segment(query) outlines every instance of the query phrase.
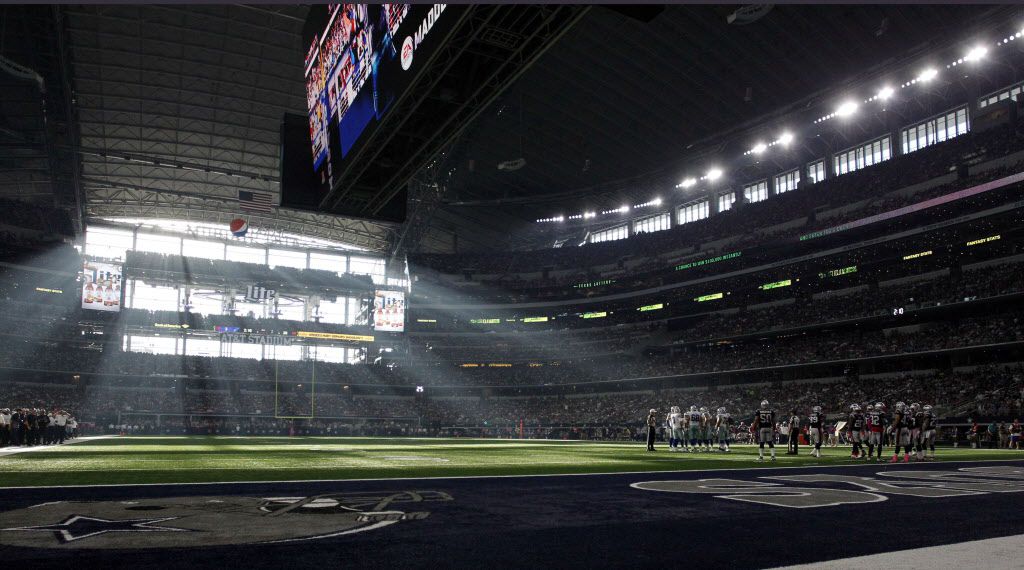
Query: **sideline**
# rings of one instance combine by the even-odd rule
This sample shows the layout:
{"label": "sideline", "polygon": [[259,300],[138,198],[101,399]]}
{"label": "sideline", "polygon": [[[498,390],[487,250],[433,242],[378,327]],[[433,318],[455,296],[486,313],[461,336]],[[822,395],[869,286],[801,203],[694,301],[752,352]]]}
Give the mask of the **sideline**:
{"label": "sideline", "polygon": [[101,435],[99,436],[85,436],[74,439],[66,440],[64,444],[48,445],[43,445],[28,447],[14,447],[0,448],[0,457],[8,456],[23,453],[49,450],[59,448],[81,442],[93,441],[115,437],[114,435]]}
{"label": "sideline", "polygon": [[1020,568],[1020,547],[1024,534],[997,538],[987,539],[897,551],[775,568],[775,570],[845,570],[851,568],[881,568],[885,567],[899,569],[926,568],[930,570],[961,570],[965,568],[1007,569]]}

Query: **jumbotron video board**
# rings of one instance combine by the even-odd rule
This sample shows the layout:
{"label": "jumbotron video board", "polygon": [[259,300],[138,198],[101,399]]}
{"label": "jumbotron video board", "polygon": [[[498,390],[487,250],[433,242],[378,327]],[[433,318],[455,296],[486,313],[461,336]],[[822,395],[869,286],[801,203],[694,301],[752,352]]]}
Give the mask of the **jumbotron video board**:
{"label": "jumbotron video board", "polygon": [[312,165],[323,193],[331,189],[332,171],[336,178],[345,160],[349,159],[392,107],[423,67],[431,52],[439,47],[445,37],[451,11],[445,4],[331,4],[312,6],[304,35],[306,47],[305,73]]}

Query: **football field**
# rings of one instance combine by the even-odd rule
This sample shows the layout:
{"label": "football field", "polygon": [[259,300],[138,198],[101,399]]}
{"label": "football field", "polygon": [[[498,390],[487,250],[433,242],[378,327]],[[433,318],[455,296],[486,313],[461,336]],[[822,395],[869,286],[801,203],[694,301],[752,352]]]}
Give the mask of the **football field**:
{"label": "football field", "polygon": [[[810,457],[810,448],[801,447],[799,456],[785,455],[785,447],[777,448],[777,461],[770,464],[766,447],[764,464],[757,461],[757,447],[746,445],[733,446],[731,453],[711,452],[692,453],[672,452],[664,444],[654,453],[645,452],[644,443],[479,439],[182,436],[83,438],[61,446],[39,448],[13,453],[0,451],[0,487],[165,483],[296,481],[477,476],[577,474],[738,469],[762,466],[783,467],[806,467],[863,464],[867,461],[850,459],[850,447],[823,448],[823,458]],[[944,448],[937,451],[939,461],[967,461],[1022,458],[1024,452],[1005,450],[980,450]],[[886,462],[892,454],[882,453]]]}
{"label": "football field", "polygon": [[[731,453],[646,452],[644,444],[531,440],[241,437],[96,437],[54,447],[0,451],[0,557],[32,567],[108,567],[130,563],[133,568],[318,567],[327,559],[352,568],[461,568],[508,567],[558,568],[651,567],[675,560],[682,545],[688,564],[758,569],[800,564],[841,569],[882,564],[904,568],[1019,568],[1018,544],[1024,539],[1024,454],[1019,451],[940,449],[938,461],[891,465],[850,459],[848,448],[826,448],[824,457],[778,455],[777,462],[757,462],[757,447],[736,445]],[[797,521],[798,534],[787,534],[784,521]],[[954,512],[955,524],[942,524]]]}

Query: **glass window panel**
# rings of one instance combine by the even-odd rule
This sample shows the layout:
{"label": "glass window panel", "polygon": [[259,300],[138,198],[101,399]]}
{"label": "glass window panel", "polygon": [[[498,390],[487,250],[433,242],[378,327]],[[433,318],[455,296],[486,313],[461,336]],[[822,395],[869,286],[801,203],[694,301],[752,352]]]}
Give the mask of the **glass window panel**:
{"label": "glass window panel", "polygon": [[189,293],[189,303],[192,305],[191,312],[203,315],[219,315],[223,313],[223,296],[221,293],[211,290],[192,289]]}
{"label": "glass window panel", "polygon": [[130,303],[130,308],[154,311],[179,311],[179,289],[175,287],[149,285],[139,280],[134,280],[133,288],[134,293]]}
{"label": "glass window panel", "polygon": [[320,323],[345,324],[345,298],[340,298],[335,301],[321,300],[319,307]]}
{"label": "glass window panel", "polygon": [[231,261],[264,265],[266,262],[266,251],[261,248],[257,248],[229,245],[228,244],[226,254],[226,260]]}
{"label": "glass window panel", "polygon": [[85,251],[86,255],[112,259],[124,260],[125,252],[133,247],[133,231],[101,227],[89,227],[86,232],[86,244]]}
{"label": "glass window panel", "polygon": [[224,260],[225,245],[220,242],[193,240],[185,238],[182,242],[182,255],[189,257],[194,257],[215,260]]}
{"label": "glass window panel", "polygon": [[233,342],[223,342],[221,348],[221,354],[226,357],[243,358],[259,360],[263,359],[263,345],[259,344],[247,343],[241,342],[237,343]]}
{"label": "glass window panel", "polygon": [[352,256],[350,260],[350,273],[357,275],[369,275],[375,284],[383,284],[385,281],[386,267],[384,258],[376,258]]}
{"label": "glass window panel", "polygon": [[176,337],[152,336],[154,337],[133,335],[131,338],[131,351],[154,354],[161,354],[174,355],[178,353],[179,345],[179,339]]}
{"label": "glass window panel", "polygon": [[301,269],[305,269],[307,265],[306,252],[289,250],[270,249],[268,252],[268,263],[271,268],[280,266]]}
{"label": "glass window panel", "polygon": [[311,252],[309,261],[311,269],[326,270],[341,274],[345,273],[346,265],[346,258],[342,255],[335,255]]}
{"label": "glass window panel", "polygon": [[265,359],[272,360],[284,360],[297,361],[302,359],[302,346],[297,345],[289,346],[266,345],[264,349]]}
{"label": "glass window panel", "polygon": [[310,358],[314,360],[323,362],[346,363],[347,350],[345,347],[323,346],[314,346],[309,349]]}
{"label": "glass window panel", "polygon": [[207,356],[209,357],[220,356],[221,343],[219,340],[205,339],[191,337],[186,339],[185,344],[185,353],[190,356]]}
{"label": "glass window panel", "polygon": [[172,236],[138,233],[136,243],[136,250],[139,251],[166,254],[179,255],[181,251],[181,238],[176,236]]}

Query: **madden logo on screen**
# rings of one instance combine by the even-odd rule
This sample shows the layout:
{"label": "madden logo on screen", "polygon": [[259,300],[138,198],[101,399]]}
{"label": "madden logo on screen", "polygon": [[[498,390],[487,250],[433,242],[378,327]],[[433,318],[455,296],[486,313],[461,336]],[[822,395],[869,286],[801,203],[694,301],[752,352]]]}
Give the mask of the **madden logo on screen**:
{"label": "madden logo on screen", "polygon": [[403,332],[405,319],[404,293],[400,291],[376,291],[374,299],[374,330],[388,332]]}
{"label": "madden logo on screen", "polygon": [[122,270],[121,265],[90,261],[85,261],[83,268],[81,308],[115,312],[120,311],[122,284]]}
{"label": "madden logo on screen", "polygon": [[305,75],[310,141],[312,147],[313,167],[323,183],[329,185],[331,170],[328,165],[336,165],[349,155],[366,130],[381,119],[411,82],[423,49],[435,50],[433,38],[445,34],[431,33],[439,21],[448,22],[443,17],[447,4],[351,4],[345,3],[312,8],[306,36],[308,49],[305,60]]}

